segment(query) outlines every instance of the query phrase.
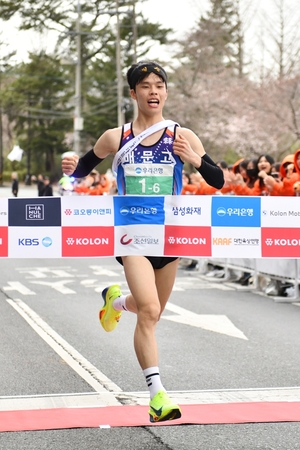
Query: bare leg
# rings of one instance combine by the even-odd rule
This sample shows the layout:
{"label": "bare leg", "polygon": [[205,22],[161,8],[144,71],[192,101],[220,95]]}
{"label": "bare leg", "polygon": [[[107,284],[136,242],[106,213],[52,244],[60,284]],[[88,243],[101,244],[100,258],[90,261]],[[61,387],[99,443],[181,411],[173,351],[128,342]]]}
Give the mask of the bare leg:
{"label": "bare leg", "polygon": [[163,268],[158,270],[154,270],[151,264],[145,257],[139,256],[128,256],[122,258],[123,262],[126,279],[131,293],[126,300],[126,306],[128,310],[137,313],[137,322],[134,337],[134,345],[138,361],[143,370],[150,367],[158,366],[158,354],[155,333],[156,324],[160,317],[164,309],[172,290],[179,260],[174,261],[168,264]]}

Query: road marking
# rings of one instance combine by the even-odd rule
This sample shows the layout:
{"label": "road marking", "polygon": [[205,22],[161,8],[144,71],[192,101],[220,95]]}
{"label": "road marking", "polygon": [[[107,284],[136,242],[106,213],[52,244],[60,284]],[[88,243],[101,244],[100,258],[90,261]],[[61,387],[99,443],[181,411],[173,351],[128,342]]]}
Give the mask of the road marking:
{"label": "road marking", "polygon": [[111,277],[120,276],[120,273],[109,269],[105,267],[96,265],[90,265],[92,266],[88,266],[93,270],[93,274],[96,275],[105,275]]}
{"label": "road marking", "polygon": [[49,282],[43,281],[30,281],[30,283],[35,284],[42,285],[50,287],[59,292],[63,294],[76,294],[76,291],[73,290],[65,286],[65,284],[72,283],[75,281],[71,280],[60,280],[58,281],[53,281]]}
{"label": "road marking", "polygon": [[3,287],[3,290],[6,291],[16,291],[22,294],[23,295],[36,295],[36,293],[32,291],[22,284],[23,283],[17,282],[8,282],[9,286],[7,286]]}
{"label": "road marking", "polygon": [[111,392],[122,392],[121,388],[114,383],[109,379],[78,352],[59,335],[28,306],[22,301],[18,299],[5,299],[26,321],[47,344],[80,376],[97,392],[101,392],[101,399],[104,405],[118,405],[120,403]]}
{"label": "road marking", "polygon": [[[208,390],[172,391],[168,391],[170,398],[176,403],[188,405],[197,404],[236,403],[259,402],[300,402],[300,387],[276,387],[278,388],[234,389]],[[40,409],[63,408],[82,408],[103,406],[103,393],[89,392],[91,393],[73,393],[25,396],[0,396],[0,411],[10,411]],[[117,396],[122,404],[131,405],[148,405],[149,401],[149,391],[138,391],[136,392],[120,392],[110,393]]]}
{"label": "road marking", "polygon": [[53,267],[39,267],[31,268],[25,267],[27,268],[19,268],[15,269],[17,270],[21,273],[26,275],[27,274],[30,276],[25,278],[49,278],[49,276],[53,276],[53,278],[73,278],[79,275],[73,274],[68,273],[71,272],[76,272],[76,269],[72,269],[71,267],[61,267],[57,268]]}
{"label": "road marking", "polygon": [[175,291],[195,290],[200,289],[202,290],[215,289],[226,291],[230,291],[234,290],[233,288],[228,286],[216,283],[212,283],[208,281],[207,282],[198,278],[197,278],[189,276],[187,277],[178,277],[175,279],[175,283],[173,289]]}
{"label": "road marking", "polygon": [[165,309],[173,312],[177,315],[166,316],[162,314],[162,319],[168,320],[179,323],[196,327],[237,338],[241,339],[248,340],[244,333],[234,326],[234,324],[229,320],[227,316],[223,315],[201,315],[185,309],[171,303],[167,303]]}

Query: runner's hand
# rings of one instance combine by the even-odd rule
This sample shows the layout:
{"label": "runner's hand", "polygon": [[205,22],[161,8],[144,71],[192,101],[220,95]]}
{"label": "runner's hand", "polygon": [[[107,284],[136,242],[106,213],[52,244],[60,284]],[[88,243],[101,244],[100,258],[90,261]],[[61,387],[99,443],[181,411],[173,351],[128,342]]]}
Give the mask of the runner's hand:
{"label": "runner's hand", "polygon": [[65,175],[72,175],[74,172],[77,166],[79,158],[78,155],[73,155],[75,156],[66,156],[62,161],[62,170]]}

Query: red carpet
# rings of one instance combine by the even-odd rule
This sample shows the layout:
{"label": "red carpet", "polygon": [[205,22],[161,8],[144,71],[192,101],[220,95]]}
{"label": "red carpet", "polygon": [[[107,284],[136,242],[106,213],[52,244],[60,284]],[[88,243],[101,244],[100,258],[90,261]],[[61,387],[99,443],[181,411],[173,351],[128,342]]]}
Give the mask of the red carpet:
{"label": "red carpet", "polygon": [[189,424],[225,424],[248,423],[277,422],[300,422],[300,402],[250,402],[248,403],[206,404],[196,405],[182,405],[182,418],[173,421],[151,424],[148,419],[148,406],[122,406],[79,408],[67,408],[9,411],[0,411],[0,432],[80,428],[92,428],[104,426],[117,427],[152,426],[159,426]]}

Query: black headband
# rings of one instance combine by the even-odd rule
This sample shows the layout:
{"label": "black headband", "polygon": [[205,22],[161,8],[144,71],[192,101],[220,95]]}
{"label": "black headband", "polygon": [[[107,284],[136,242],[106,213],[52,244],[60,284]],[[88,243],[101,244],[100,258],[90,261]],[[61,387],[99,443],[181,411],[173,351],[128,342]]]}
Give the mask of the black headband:
{"label": "black headband", "polygon": [[135,86],[148,75],[151,73],[153,73],[157,75],[162,78],[166,85],[167,87],[167,75],[163,68],[158,64],[156,63],[151,62],[149,63],[142,63],[136,66],[133,70],[129,77],[129,83],[130,89],[135,89]]}

